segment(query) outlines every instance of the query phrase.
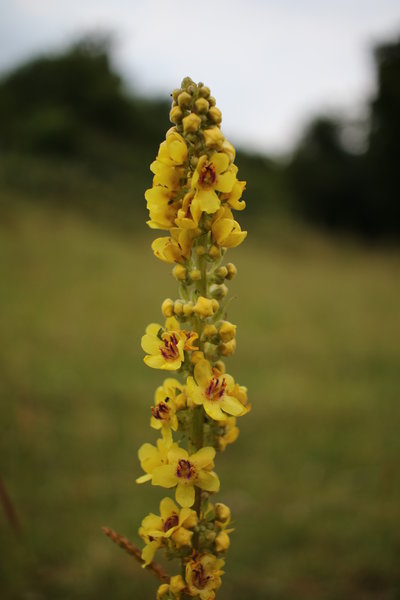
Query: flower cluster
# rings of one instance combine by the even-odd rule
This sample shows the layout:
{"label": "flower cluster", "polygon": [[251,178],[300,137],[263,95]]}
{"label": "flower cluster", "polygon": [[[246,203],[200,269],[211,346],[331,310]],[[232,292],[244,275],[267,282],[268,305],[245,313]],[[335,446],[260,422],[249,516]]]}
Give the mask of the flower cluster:
{"label": "flower cluster", "polygon": [[148,224],[151,228],[163,230],[168,234],[153,241],[152,248],[156,258],[174,265],[172,272],[179,284],[179,299],[164,299],[161,309],[165,322],[149,324],[142,339],[145,364],[152,368],[174,372],[174,377],[167,377],[156,390],[149,425],[160,433],[156,444],[144,443],[139,450],[139,458],[144,474],[137,479],[138,484],[151,481],[152,485],[174,490],[174,499],[166,497],[161,500],[159,514],[150,514],[143,519],[139,533],[145,544],[142,552],[143,566],[149,565],[158,550],[163,548],[168,558],[178,558],[182,565],[182,574],[173,576],[158,588],[157,600],[189,598],[212,600],[220,586],[225,553],[230,543],[230,509],[222,503],[212,503],[211,497],[221,488],[219,478],[213,468],[216,453],[235,441],[239,432],[236,420],[250,411],[246,388],[238,384],[226,370],[223,360],[234,352],[236,347],[236,326],[226,319],[227,282],[235,276],[237,268],[231,263],[222,264],[227,248],[238,246],[247,237],[232,213],[245,209],[245,203],[241,198],[246,183],[238,180],[234,149],[221,132],[221,114],[208,87],[185,78],[180,89],[174,90],[170,118],[174,125],[168,132],[151,167],[154,185],[144,193],[150,218]]}

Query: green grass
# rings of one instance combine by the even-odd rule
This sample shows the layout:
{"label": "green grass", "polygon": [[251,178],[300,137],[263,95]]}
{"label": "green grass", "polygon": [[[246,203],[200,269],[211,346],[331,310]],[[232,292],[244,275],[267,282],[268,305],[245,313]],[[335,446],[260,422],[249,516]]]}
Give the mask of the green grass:
{"label": "green grass", "polygon": [[[248,386],[253,410],[242,422],[239,441],[216,460],[222,484],[219,499],[231,505],[236,525],[219,600],[377,599],[392,600],[400,597],[400,476],[398,466],[400,451],[400,255],[391,250],[369,250],[347,240],[330,240],[285,223],[277,234],[275,221],[251,233],[244,245],[228,254],[240,270],[232,286],[231,320],[238,322],[238,349],[228,368],[239,381]],[[16,536],[0,510],[0,597],[7,600],[153,598],[156,582],[102,535],[100,528],[105,523],[136,541],[139,522],[149,509],[156,510],[163,491],[134,484],[140,470],[136,455],[138,445],[157,436],[148,426],[150,401],[162,375],[143,366],[140,338],[148,321],[160,320],[160,304],[165,296],[175,297],[176,288],[167,266],[153,259],[149,246],[152,234],[139,226],[131,236],[90,222],[81,216],[12,197],[0,220],[0,416],[1,422],[0,471],[18,512],[23,530]]]}

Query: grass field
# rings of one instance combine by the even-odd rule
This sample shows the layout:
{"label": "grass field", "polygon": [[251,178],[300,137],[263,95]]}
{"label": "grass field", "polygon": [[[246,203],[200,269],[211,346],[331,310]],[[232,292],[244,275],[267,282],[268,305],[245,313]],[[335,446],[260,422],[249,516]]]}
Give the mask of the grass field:
{"label": "grass field", "polygon": [[[239,382],[248,386],[253,410],[241,423],[241,434],[236,444],[218,457],[216,467],[222,482],[219,499],[231,505],[236,525],[219,600],[370,600],[400,599],[400,255],[393,250],[369,250],[347,240],[331,240],[297,227],[272,222],[253,231],[244,245],[228,254],[240,270],[232,286],[231,320],[238,323],[238,349],[228,366]],[[136,455],[139,444],[157,437],[148,426],[151,397],[163,374],[144,367],[139,340],[147,323],[159,319],[162,298],[176,294],[169,267],[153,259],[149,246],[151,232],[129,236],[88,221],[82,216],[25,203],[22,198],[10,198],[0,217],[0,395],[1,442],[0,473],[12,497],[21,522],[21,533],[16,536],[0,510],[0,597],[5,600],[80,599],[149,599],[155,597],[156,581],[101,534],[101,525],[109,525],[137,542],[137,528],[146,511],[157,509],[162,490],[134,484],[140,471]]]}

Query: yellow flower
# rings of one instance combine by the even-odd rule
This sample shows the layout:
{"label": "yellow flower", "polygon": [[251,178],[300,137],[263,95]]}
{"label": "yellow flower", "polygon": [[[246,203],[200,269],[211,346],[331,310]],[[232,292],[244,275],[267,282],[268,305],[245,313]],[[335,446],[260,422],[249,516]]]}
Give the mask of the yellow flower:
{"label": "yellow flower", "polygon": [[190,190],[185,196],[183,200],[182,207],[178,209],[177,214],[175,221],[176,225],[181,228],[186,229],[195,229],[198,225],[200,218],[202,214],[202,210],[199,203],[197,197],[195,200],[195,194],[194,190]]}
{"label": "yellow flower", "polygon": [[182,249],[177,241],[171,237],[161,237],[154,240],[151,246],[155,256],[164,262],[171,263],[180,263],[184,262],[185,258],[183,254]]}
{"label": "yellow flower", "polygon": [[224,451],[227,445],[235,442],[239,434],[239,429],[236,425],[236,417],[227,417],[222,421],[218,421],[224,428],[224,434],[218,437],[218,448],[220,451]]}
{"label": "yellow flower", "polygon": [[176,486],[176,499],[179,504],[184,507],[189,507],[193,505],[195,500],[195,486],[210,492],[218,492],[220,484],[218,477],[211,469],[214,465],[213,460],[215,456],[215,449],[211,447],[204,447],[194,454],[189,456],[188,452],[181,448],[172,448],[168,455],[168,464],[158,467],[153,471],[152,484],[168,488]]}
{"label": "yellow flower", "polygon": [[170,190],[177,190],[180,186],[180,181],[185,175],[185,170],[183,166],[187,160],[188,154],[188,150],[184,138],[177,132],[175,128],[171,128],[167,133],[165,141],[160,145],[158,154],[155,161],[151,164],[150,169],[154,173],[153,184],[167,187]]}
{"label": "yellow flower", "polygon": [[150,228],[157,229],[167,230],[174,226],[175,219],[178,211],[179,203],[173,202],[174,193],[165,187],[158,185],[145,191],[145,198],[147,201],[147,206],[150,216],[150,220],[146,222]]}
{"label": "yellow flower", "polygon": [[168,317],[165,322],[165,327],[167,331],[174,332],[178,332],[179,336],[183,339],[184,343],[184,351],[197,351],[198,347],[193,345],[198,338],[198,333],[193,331],[189,330],[180,329],[180,325],[178,321],[175,317]]}
{"label": "yellow flower", "polygon": [[194,557],[187,562],[185,577],[189,592],[193,596],[197,596],[202,600],[214,600],[215,596],[215,590],[218,590],[221,585],[221,576],[223,573],[222,568],[224,565],[224,561],[209,553],[205,553]]}
{"label": "yellow flower", "polygon": [[184,346],[185,342],[182,336],[173,331],[164,331],[160,325],[153,323],[146,328],[146,334],[142,337],[141,344],[143,349],[147,354],[144,358],[144,363],[150,367],[166,370],[178,370],[184,359]]}
{"label": "yellow flower", "polygon": [[149,443],[145,443],[139,448],[138,453],[139,460],[142,468],[146,474],[136,479],[136,483],[140,484],[148,481],[152,479],[154,469],[164,465],[168,464],[168,453],[170,449],[178,449],[178,444],[172,442],[172,437],[168,438],[160,438],[157,442],[157,447]]}
{"label": "yellow flower", "polygon": [[225,194],[221,194],[221,201],[226,201],[230,206],[232,208],[236,210],[243,210],[246,206],[245,201],[240,199],[246,187],[246,182],[242,181],[236,180],[232,189],[229,193]]}
{"label": "yellow flower", "polygon": [[191,401],[198,405],[203,405],[205,412],[214,420],[223,420],[228,412],[229,415],[240,416],[246,412],[239,400],[232,395],[235,383],[233,379],[230,375],[226,374],[216,377],[213,372],[210,363],[206,360],[197,363],[194,368],[194,377],[188,377],[187,382],[187,394]]}
{"label": "yellow flower", "polygon": [[178,427],[178,420],[176,415],[177,405],[175,401],[176,397],[182,396],[182,385],[176,380],[172,378],[167,378],[163,383],[163,385],[158,387],[155,393],[155,406],[151,406],[152,416],[150,422],[151,427],[155,429],[161,429],[163,434],[166,435],[169,430],[177,431]]}
{"label": "yellow flower", "polygon": [[155,551],[162,546],[165,538],[173,537],[182,530],[184,534],[176,538],[185,541],[179,545],[175,543],[178,548],[186,545],[190,545],[190,541],[193,534],[189,529],[194,528],[197,523],[197,516],[195,511],[188,508],[179,509],[171,498],[164,498],[160,504],[160,515],[151,514],[145,517],[139,530],[139,534],[146,543],[142,553],[142,558],[145,560],[144,567],[148,565],[153,559]]}
{"label": "yellow flower", "polygon": [[229,193],[232,189],[234,185],[236,177],[234,172],[229,165],[229,159],[228,155],[222,152],[215,152],[209,159],[204,154],[199,160],[191,181],[191,187],[196,191],[194,201],[198,202],[201,210],[208,213],[215,213],[220,207],[220,199],[216,192]]}
{"label": "yellow flower", "polygon": [[170,593],[171,592],[176,600],[180,600],[181,596],[181,592],[185,589],[186,585],[181,575],[177,575],[171,577],[169,585],[165,583],[158,587],[157,593],[156,600],[163,600],[171,598]]}
{"label": "yellow flower", "polygon": [[241,231],[239,223],[234,220],[231,210],[227,207],[222,207],[214,216],[211,228],[213,240],[220,246],[225,247],[235,247],[243,242],[247,235],[247,231]]}

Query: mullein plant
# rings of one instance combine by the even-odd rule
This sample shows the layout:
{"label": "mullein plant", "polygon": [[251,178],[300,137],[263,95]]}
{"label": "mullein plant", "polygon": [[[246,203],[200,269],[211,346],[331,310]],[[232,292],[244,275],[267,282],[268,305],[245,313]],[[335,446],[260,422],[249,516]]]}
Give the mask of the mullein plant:
{"label": "mullein plant", "polygon": [[[246,183],[237,179],[238,169],[234,163],[235,150],[220,131],[221,113],[208,87],[185,77],[180,88],[173,91],[170,119],[174,126],[169,129],[150,168],[154,175],[152,187],[145,192],[149,214],[148,226],[168,233],[152,241],[152,249],[157,258],[174,266],[172,272],[179,285],[179,297],[175,300],[168,298],[162,302],[161,311],[165,321],[148,325],[141,344],[145,354],[144,363],[151,368],[166,371],[168,375],[156,390],[149,425],[160,435],[155,444],[145,443],[139,449],[138,456],[144,474],[136,480],[140,484],[147,482],[171,491],[173,497],[167,496],[161,500],[158,514],[151,513],[143,519],[139,532],[144,544],[141,554],[133,545],[110,530],[105,530],[108,535],[137,558],[163,581],[157,592],[157,600],[214,599],[221,583],[226,552],[230,544],[231,516],[229,506],[212,500],[220,488],[220,480],[214,469],[215,452],[222,451],[238,437],[237,419],[249,411],[246,387],[238,384],[226,370],[224,362],[236,349],[236,326],[227,320],[226,311],[227,283],[236,275],[236,267],[231,263],[224,263],[226,249],[239,246],[246,236],[231,212],[245,209],[245,202],[241,199]],[[164,551],[166,558],[180,561],[177,573],[171,576],[154,562],[155,553]]]}

